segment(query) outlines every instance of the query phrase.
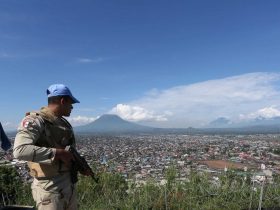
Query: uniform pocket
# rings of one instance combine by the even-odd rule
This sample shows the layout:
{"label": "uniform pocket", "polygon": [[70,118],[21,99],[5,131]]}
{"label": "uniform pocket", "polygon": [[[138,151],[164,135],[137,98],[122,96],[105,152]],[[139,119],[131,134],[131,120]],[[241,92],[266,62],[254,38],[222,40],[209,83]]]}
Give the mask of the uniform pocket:
{"label": "uniform pocket", "polygon": [[45,190],[39,187],[34,187],[32,190],[33,197],[36,202],[37,206],[40,205],[44,206],[48,205],[52,205],[56,203],[57,203],[61,196],[60,197],[60,193],[52,192],[45,191]]}

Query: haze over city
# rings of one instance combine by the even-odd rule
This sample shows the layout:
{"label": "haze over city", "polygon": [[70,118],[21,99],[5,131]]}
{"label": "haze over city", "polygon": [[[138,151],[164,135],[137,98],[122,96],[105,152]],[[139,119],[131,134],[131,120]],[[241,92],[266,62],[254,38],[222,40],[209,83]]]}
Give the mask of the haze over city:
{"label": "haze over city", "polygon": [[0,5],[0,51],[1,87],[0,120],[5,130],[15,130],[26,112],[38,109],[46,104],[46,88],[53,83],[65,83],[82,103],[75,105],[69,121],[75,126],[89,123],[105,113],[116,114],[126,120],[156,127],[206,127],[217,119],[222,119],[229,124],[236,124],[265,119],[272,119],[280,117],[280,73],[279,48],[280,24],[279,1],[223,1],[219,0],[207,1],[103,1],[27,1],[1,0]]}

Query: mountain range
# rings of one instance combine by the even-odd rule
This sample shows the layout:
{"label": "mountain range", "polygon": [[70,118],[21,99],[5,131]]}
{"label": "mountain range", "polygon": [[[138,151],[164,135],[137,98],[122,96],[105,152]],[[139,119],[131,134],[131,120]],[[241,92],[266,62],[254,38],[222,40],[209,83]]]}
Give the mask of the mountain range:
{"label": "mountain range", "polygon": [[238,122],[233,122],[230,120],[224,117],[220,117],[215,120],[209,123],[207,127],[216,128],[240,128],[244,127],[261,126],[273,126],[280,125],[280,117],[264,118],[266,117],[257,117],[249,120],[245,120]]}
{"label": "mountain range", "polygon": [[82,126],[74,127],[75,132],[80,133],[107,133],[111,134],[122,133],[153,133],[167,134],[171,133],[190,134],[201,134],[232,133],[250,134],[259,133],[280,133],[280,116],[273,119],[256,119],[252,121],[244,123],[235,124],[226,118],[218,118],[210,123],[208,128],[191,128],[193,127],[185,128],[156,128],[142,125],[124,120],[117,115],[105,114],[96,120],[86,125]]}

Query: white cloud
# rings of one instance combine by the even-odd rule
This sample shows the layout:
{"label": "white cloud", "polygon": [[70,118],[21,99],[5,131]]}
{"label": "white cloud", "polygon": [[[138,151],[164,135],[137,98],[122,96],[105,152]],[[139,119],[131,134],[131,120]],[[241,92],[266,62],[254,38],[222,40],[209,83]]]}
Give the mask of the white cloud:
{"label": "white cloud", "polygon": [[258,110],[264,107],[269,107],[273,104],[280,104],[280,92],[279,87],[280,77],[280,73],[273,73],[259,72],[230,77],[222,79],[213,80],[187,85],[174,87],[164,90],[150,90],[146,96],[134,101],[126,103],[126,106],[122,105],[122,109],[114,108],[115,112],[120,113],[128,118],[137,119],[146,119],[141,115],[145,115],[159,116],[167,118],[166,112],[171,112],[173,116],[168,116],[168,122],[154,124],[157,126],[172,127],[200,126],[206,124],[220,116],[228,116],[231,121],[239,120],[240,113],[247,114],[252,112],[252,110]]}
{"label": "white cloud", "polygon": [[0,52],[0,58],[5,58],[3,59],[8,58],[12,58],[16,56],[10,54],[6,52]]}
{"label": "white cloud", "polygon": [[98,57],[96,58],[79,58],[76,60],[80,63],[98,63],[104,61],[104,58]]}
{"label": "white cloud", "polygon": [[99,99],[104,100],[110,100],[110,98],[108,97],[102,97]]}
{"label": "white cloud", "polygon": [[52,52],[44,51],[31,51],[30,49],[26,50],[23,49],[21,52],[6,52],[4,51],[0,52],[0,59],[19,59],[32,58],[48,56],[48,55],[53,54]]}
{"label": "white cloud", "polygon": [[272,107],[267,107],[260,109],[255,112],[250,113],[245,115],[243,114],[240,115],[240,119],[243,120],[249,120],[253,119],[260,118],[270,119],[276,117],[280,117],[280,110],[275,106],[270,106]]}
{"label": "white cloud", "polygon": [[10,122],[1,122],[2,125],[4,130],[6,131],[10,131],[13,130],[13,131],[17,129],[18,125],[14,123]]}
{"label": "white cloud", "polygon": [[4,126],[11,126],[13,124],[10,122],[5,122],[1,125]]}
{"label": "white cloud", "polygon": [[[119,104],[113,108],[110,112],[112,114],[116,114],[120,116],[122,118],[126,120],[133,121],[167,121],[167,119],[165,115],[155,115],[152,111],[148,111],[148,110],[143,108],[139,106],[132,106],[125,104]],[[170,116],[170,112],[165,114],[169,114]]]}
{"label": "white cloud", "polygon": [[87,124],[92,122],[96,120],[99,117],[94,118],[96,117],[79,116],[81,115],[74,117],[70,117],[66,119],[74,126],[78,126]]}

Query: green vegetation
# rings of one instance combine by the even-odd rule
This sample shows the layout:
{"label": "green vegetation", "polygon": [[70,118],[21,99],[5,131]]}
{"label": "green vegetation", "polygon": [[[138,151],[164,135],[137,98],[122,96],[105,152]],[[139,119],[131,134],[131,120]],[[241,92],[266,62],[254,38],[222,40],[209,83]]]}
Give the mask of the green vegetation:
{"label": "green vegetation", "polygon": [[[253,210],[258,208],[261,186],[260,184],[255,184],[253,189],[252,183],[248,176],[237,171],[229,171],[219,176],[219,181],[215,181],[206,174],[200,174],[194,171],[189,175],[187,180],[178,181],[178,175],[176,169],[172,167],[166,171],[166,183],[158,184],[151,179],[144,184],[134,183],[127,183],[120,174],[104,172],[99,175],[99,182],[95,183],[90,177],[79,177],[79,181],[77,186],[79,198],[80,210],[102,210],[106,209],[137,210],[155,209],[170,210],[203,209],[207,210],[232,209],[236,210],[241,209],[249,209],[250,204]],[[19,181],[16,171],[12,168],[4,167],[0,167],[0,192],[4,192],[5,199],[18,204],[33,205],[31,193],[29,188]],[[265,183],[262,207],[267,208],[276,207],[280,207],[280,178],[276,176],[273,184]]]}
{"label": "green vegetation", "polygon": [[16,170],[15,168],[7,166],[1,166],[0,169],[0,206],[13,204],[18,203],[16,204],[26,205],[30,204],[29,205],[33,204],[33,201],[31,192],[30,185],[23,183],[20,179],[19,175]]}

